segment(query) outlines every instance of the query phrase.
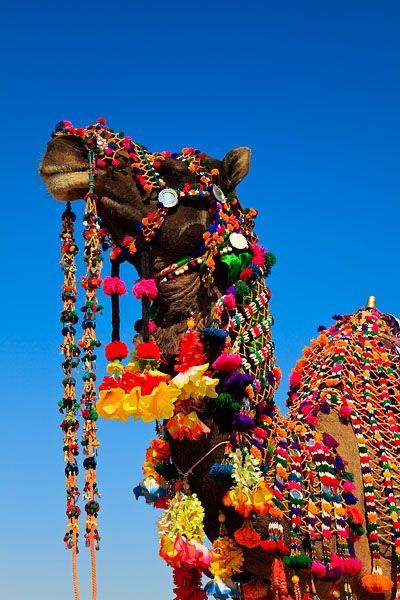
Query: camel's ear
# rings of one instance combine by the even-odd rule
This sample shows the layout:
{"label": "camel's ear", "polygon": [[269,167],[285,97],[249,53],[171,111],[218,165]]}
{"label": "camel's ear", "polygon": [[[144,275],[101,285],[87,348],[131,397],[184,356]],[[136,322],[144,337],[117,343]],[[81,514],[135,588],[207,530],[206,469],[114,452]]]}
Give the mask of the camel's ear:
{"label": "camel's ear", "polygon": [[222,162],[223,165],[228,178],[229,187],[233,189],[242,181],[249,171],[251,150],[246,147],[239,147],[228,152]]}

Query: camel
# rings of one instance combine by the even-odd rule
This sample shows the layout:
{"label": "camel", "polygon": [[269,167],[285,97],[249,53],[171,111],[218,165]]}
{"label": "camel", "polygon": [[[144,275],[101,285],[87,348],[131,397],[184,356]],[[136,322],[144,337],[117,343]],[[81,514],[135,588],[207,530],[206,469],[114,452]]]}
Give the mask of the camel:
{"label": "camel", "polygon": [[[325,450],[332,460],[340,455],[347,471],[353,474],[359,508],[366,522],[368,534],[364,533],[355,542],[356,553],[362,564],[361,571],[352,578],[352,592],[348,577],[341,577],[336,587],[330,581],[316,580],[316,587],[306,584],[308,597],[339,597],[370,600],[375,597],[389,599],[396,596],[396,584],[390,589],[366,589],[361,580],[372,573],[396,580],[396,531],[392,533],[390,515],[396,523],[400,482],[399,463],[397,459],[397,434],[400,415],[395,400],[399,399],[399,383],[398,326],[395,319],[376,310],[371,300],[368,306],[354,314],[338,318],[337,325],[321,333],[298,363],[292,375],[288,404],[290,413],[283,417],[273,402],[273,394],[279,382],[275,362],[270,326],[266,327],[263,335],[264,347],[269,349],[264,361],[253,368],[257,374],[275,373],[260,401],[268,404],[268,441],[276,445],[278,437],[287,434],[304,445],[308,435],[320,441],[322,435],[332,434],[336,440]],[[157,329],[154,336],[166,361],[166,370],[171,369],[179,349],[179,338],[187,329],[187,318],[191,317],[200,333],[211,326],[217,310],[227,293],[226,271],[217,269],[213,279],[206,283],[199,268],[182,270],[176,278],[159,278],[158,295],[152,306]],[[118,167],[111,167],[105,162],[96,167],[94,182],[98,212],[105,227],[116,244],[137,233],[136,224],[156,211],[159,189],[155,186],[143,186],[132,174],[128,149],[118,148]],[[211,542],[218,537],[220,526],[218,517],[227,487],[209,474],[211,466],[223,460],[224,446],[231,434],[227,421],[206,403],[202,418],[211,431],[196,442],[171,440],[173,462],[180,473],[187,473],[191,490],[197,493],[205,509],[205,530]],[[147,247],[150,276],[157,276],[186,256],[191,256],[201,243],[212,218],[206,198],[196,198],[196,202],[185,195],[169,214]],[[79,132],[61,126],[49,144],[40,166],[40,173],[51,195],[61,202],[80,200],[86,193],[89,185],[89,167],[87,149]],[[236,198],[236,188],[249,171],[250,149],[242,147],[229,151],[222,161],[206,156],[207,171],[217,173],[217,185],[225,197],[231,194]],[[235,578],[244,585],[255,576],[261,581],[271,581],[273,556],[259,548],[244,548],[245,559],[243,572]],[[166,155],[156,169],[170,190],[196,183],[196,176],[179,157]],[[364,464],[360,459],[360,435],[371,430],[371,424],[376,426],[364,442],[367,447],[376,496],[376,511],[380,533],[374,556],[371,555],[371,535],[375,530],[372,521]],[[361,348],[372,355],[365,396],[365,380],[353,363],[360,338],[368,340]],[[379,398],[382,382],[382,352],[386,361],[390,358],[384,398],[385,412],[379,402],[374,415],[362,405],[370,397]],[[307,482],[319,477],[314,459],[308,455],[302,457],[303,478]],[[267,300],[261,311],[265,322],[271,322],[268,302],[271,294],[262,279],[257,284],[257,294]],[[285,541],[291,539],[294,524],[289,522],[287,490],[282,497],[284,507],[283,533]],[[254,516],[252,526],[263,537],[267,537],[272,516]],[[224,508],[228,533],[238,528],[244,519],[231,508]],[[138,252],[126,258],[143,276],[142,246],[139,241]],[[274,454],[270,459],[266,479],[273,488],[277,469],[277,458]],[[231,330],[232,344],[249,331],[245,325]],[[329,358],[337,344],[343,353],[339,367]],[[395,500],[385,494],[385,484],[390,479]],[[297,582],[295,575],[289,585],[295,595]],[[307,500],[313,492],[311,483],[306,483]],[[349,371],[354,374],[351,389],[348,382]],[[317,538],[316,547],[319,553],[324,545]],[[300,574],[300,579],[309,580],[306,572]],[[296,464],[289,459],[289,467],[295,470]],[[243,358],[249,357],[242,349]]]}

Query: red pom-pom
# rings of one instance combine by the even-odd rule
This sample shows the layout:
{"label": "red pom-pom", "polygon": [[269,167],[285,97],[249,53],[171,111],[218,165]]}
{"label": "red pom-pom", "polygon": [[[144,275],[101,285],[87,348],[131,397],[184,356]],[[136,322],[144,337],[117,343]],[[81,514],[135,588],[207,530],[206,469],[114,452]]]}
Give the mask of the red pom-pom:
{"label": "red pom-pom", "polygon": [[97,123],[104,125],[105,125],[106,121],[104,120],[106,119],[101,117],[97,119]]}
{"label": "red pom-pom", "polygon": [[253,269],[247,268],[243,270],[240,275],[240,280],[247,282],[254,278],[254,274],[252,270]]}
{"label": "red pom-pom", "polygon": [[123,342],[119,341],[114,341],[110,343],[105,347],[105,355],[108,361],[112,362],[117,359],[121,360],[127,357],[129,352],[127,345]]}
{"label": "red pom-pom", "polygon": [[159,360],[161,356],[160,349],[156,343],[152,341],[148,342],[142,342],[137,345],[136,350],[136,355],[138,359],[150,359]]}

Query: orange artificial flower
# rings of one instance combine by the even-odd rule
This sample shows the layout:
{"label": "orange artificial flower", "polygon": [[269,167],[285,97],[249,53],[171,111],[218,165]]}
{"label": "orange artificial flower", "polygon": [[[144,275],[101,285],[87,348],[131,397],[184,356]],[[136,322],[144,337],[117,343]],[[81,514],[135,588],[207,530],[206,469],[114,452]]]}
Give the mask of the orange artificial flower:
{"label": "orange artificial flower", "polygon": [[248,548],[254,548],[258,546],[261,540],[261,536],[256,532],[254,528],[245,525],[239,529],[235,530],[234,537],[237,543]]}

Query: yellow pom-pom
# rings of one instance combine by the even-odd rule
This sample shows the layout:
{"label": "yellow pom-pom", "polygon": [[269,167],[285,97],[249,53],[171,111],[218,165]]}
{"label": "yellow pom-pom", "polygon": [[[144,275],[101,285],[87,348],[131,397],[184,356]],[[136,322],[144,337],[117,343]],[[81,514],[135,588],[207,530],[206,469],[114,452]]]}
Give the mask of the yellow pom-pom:
{"label": "yellow pom-pom", "polygon": [[299,577],[297,575],[293,575],[291,579],[292,583],[295,584],[299,582]]}
{"label": "yellow pom-pom", "polygon": [[189,329],[193,329],[195,327],[195,323],[196,324],[194,319],[193,318],[189,318],[187,321],[187,325]]}
{"label": "yellow pom-pom", "polygon": [[340,597],[340,592],[337,590],[333,590],[332,593],[332,597],[336,599],[339,599]]}
{"label": "yellow pom-pom", "polygon": [[224,513],[220,512],[218,518],[218,520],[220,523],[224,523],[226,521],[226,517]]}

